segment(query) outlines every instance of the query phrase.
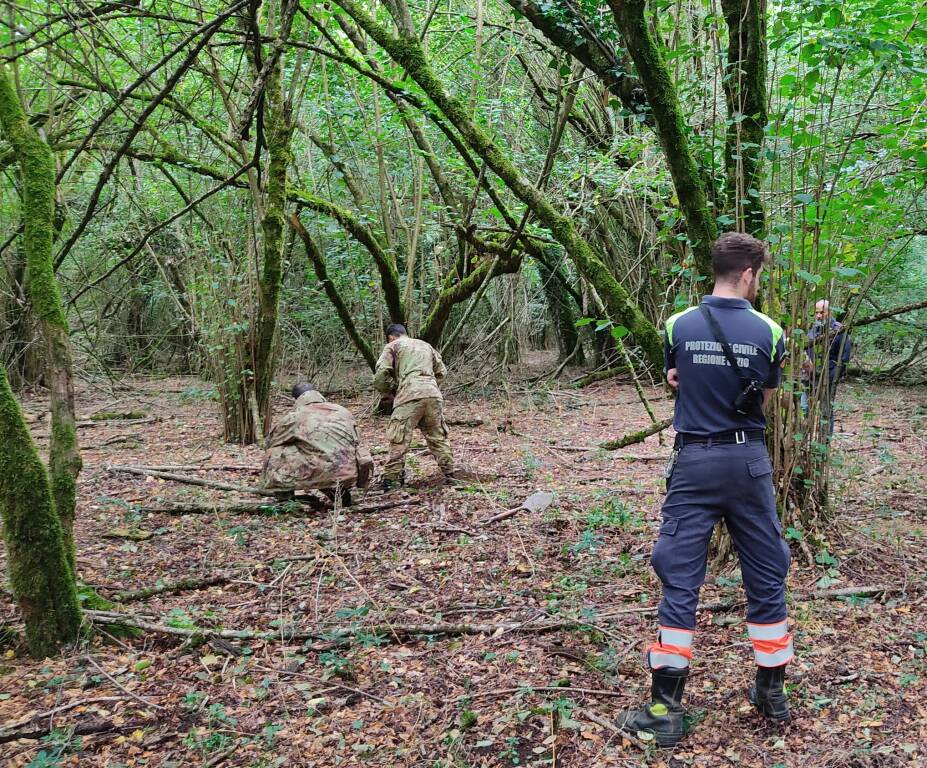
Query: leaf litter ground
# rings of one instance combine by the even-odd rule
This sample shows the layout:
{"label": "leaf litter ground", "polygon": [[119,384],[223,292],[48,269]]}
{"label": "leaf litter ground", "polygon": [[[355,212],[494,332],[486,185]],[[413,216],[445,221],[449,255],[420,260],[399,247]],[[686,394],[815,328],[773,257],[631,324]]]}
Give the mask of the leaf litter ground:
{"label": "leaf litter ground", "polygon": [[[102,597],[189,580],[209,584],[125,603],[124,611],[158,626],[271,631],[279,640],[202,639],[153,633],[113,638],[102,632],[63,657],[34,663],[10,645],[0,663],[0,756],[9,766],[541,766],[893,766],[927,764],[927,631],[924,612],[927,395],[919,390],[854,384],[846,387],[839,412],[834,496],[839,520],[831,539],[816,546],[813,566],[796,555],[788,582],[798,658],[788,674],[796,721],[785,729],[767,728],[745,703],[744,692],[752,672],[741,607],[701,612],[688,700],[695,730],[672,754],[617,736],[609,726],[618,711],[643,701],[649,681],[641,662],[641,648],[652,639],[659,585],[648,564],[662,497],[662,467],[669,448],[656,438],[611,454],[585,449],[648,425],[632,386],[604,382],[583,390],[508,389],[485,399],[449,398],[448,419],[479,425],[450,427],[458,461],[478,470],[484,480],[452,488],[437,484],[432,459],[418,447],[409,463],[414,486],[405,505],[373,512],[167,514],[142,510],[172,502],[224,505],[234,494],[106,471],[107,464],[157,466],[242,485],[256,482],[261,452],[223,444],[215,404],[203,398],[209,387],[190,379],[136,380],[113,395],[80,393],[81,415],[128,413],[136,419],[87,421],[79,432],[84,458],[76,532],[80,578]],[[804,600],[797,596],[818,588],[875,584],[910,588],[874,599]],[[711,571],[701,598],[706,603],[743,600],[734,563]],[[375,451],[385,445],[384,421],[371,415],[367,398],[336,397],[359,414],[362,437]],[[480,521],[511,508],[539,489],[555,493],[552,506],[481,527]],[[440,623],[470,626],[470,634],[405,636],[400,628]],[[26,399],[39,446],[48,444],[43,400]],[[0,622],[19,628],[10,595],[0,594]],[[657,419],[671,414],[671,403],[653,388]],[[555,621],[579,623],[580,628],[540,631]],[[322,635],[304,642],[290,638],[299,631]]]}

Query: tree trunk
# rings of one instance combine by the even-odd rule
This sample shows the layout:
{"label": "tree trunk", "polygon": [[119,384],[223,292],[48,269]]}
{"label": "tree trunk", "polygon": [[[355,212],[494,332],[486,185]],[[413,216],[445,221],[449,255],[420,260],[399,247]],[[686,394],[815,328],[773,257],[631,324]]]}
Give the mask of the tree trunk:
{"label": "tree trunk", "polygon": [[[55,506],[48,475],[40,459],[8,382],[6,370],[0,366],[0,507],[4,539],[7,545],[9,578],[15,600],[25,622],[27,643],[30,653],[37,658],[53,655],[61,644],[75,640],[80,629],[81,619],[72,564],[72,545]],[[5,76],[0,68],[0,79]]]}
{"label": "tree trunk", "polygon": [[[572,304],[572,298],[564,288],[562,283],[565,279],[562,274],[558,275],[548,267],[545,262],[536,261],[549,311],[556,330],[559,354],[558,362],[562,362],[573,352],[580,340]],[[585,356],[581,345],[573,359],[573,365],[585,365]]]}
{"label": "tree trunk", "polygon": [[20,248],[11,248],[12,258],[5,265],[9,278],[8,290],[0,298],[0,328],[2,332],[0,339],[0,363],[7,368],[9,381],[14,391],[44,382],[45,363],[44,356],[36,342],[38,337],[35,319],[28,302],[28,289],[26,283],[26,265],[24,256]]}
{"label": "tree trunk", "polygon": [[270,395],[275,366],[275,352],[280,292],[283,269],[283,258],[286,241],[286,212],[288,168],[292,160],[291,141],[294,127],[288,106],[285,102],[281,79],[281,64],[278,56],[266,83],[264,125],[269,161],[267,177],[264,215],[261,224],[263,236],[263,260],[258,289],[258,316],[256,326],[254,349],[254,390],[264,434],[270,430],[272,415]]}
{"label": "tree trunk", "polygon": [[698,169],[689,147],[685,120],[680,108],[675,85],[650,30],[645,14],[646,0],[608,0],[614,19],[645,88],[656,123],[656,131],[665,155],[680,206],[686,218],[689,239],[696,265],[702,275],[711,275],[711,262],[710,251],[717,232],[714,216],[710,210]]}
{"label": "tree trunk", "polygon": [[47,352],[47,382],[50,390],[51,430],[49,453],[49,476],[55,509],[60,518],[65,540],[65,550],[70,569],[74,573],[73,521],[76,501],[76,479],[82,466],[76,435],[72,363],[68,328],[54,274],[52,253],[55,215],[55,172],[53,155],[47,144],[29,124],[5,67],[0,66],[0,124],[19,161],[23,182],[22,212],[24,227],[23,240],[28,272],[29,298],[46,342]]}
{"label": "tree trunk", "polygon": [[726,70],[723,79],[728,115],[725,148],[725,162],[727,182],[727,210],[734,215],[737,229],[759,237],[765,235],[765,216],[760,196],[762,150],[767,119],[766,102],[767,49],[765,29],[766,0],[721,0],[728,31],[728,53]]}
{"label": "tree trunk", "polygon": [[580,273],[596,287],[603,299],[611,319],[627,327],[652,364],[659,368],[663,362],[662,342],[654,326],[645,318],[631,298],[589,246],[578,234],[570,218],[556,210],[546,196],[526,179],[499,147],[470,117],[464,104],[457,98],[449,94],[430,68],[419,40],[416,36],[394,37],[353,0],[337,0],[338,4],[418,83],[438,108],[458,130],[466,142],[522,201],[563,247],[576,264]]}

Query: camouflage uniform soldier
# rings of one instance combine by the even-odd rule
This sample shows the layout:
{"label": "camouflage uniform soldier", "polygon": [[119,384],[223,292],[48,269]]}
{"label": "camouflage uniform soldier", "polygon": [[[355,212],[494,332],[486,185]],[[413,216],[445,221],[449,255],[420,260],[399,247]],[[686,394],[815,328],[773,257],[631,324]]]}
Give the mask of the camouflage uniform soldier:
{"label": "camouflage uniform soldier", "polygon": [[294,409],[278,420],[267,437],[265,447],[267,452],[262,472],[261,486],[274,494],[308,489],[339,490],[346,504],[350,504],[349,489],[355,486],[364,487],[368,485],[373,464],[369,452],[359,446],[359,437],[353,416],[346,408],[327,401],[312,385],[303,383],[293,387],[292,394],[296,400]]}
{"label": "camouflage uniform soldier", "polygon": [[394,394],[392,415],[387,430],[390,443],[389,457],[383,472],[383,487],[391,487],[403,482],[405,456],[410,446],[414,429],[418,426],[425,439],[428,447],[446,478],[454,474],[454,459],[448,439],[448,433],[443,414],[443,397],[436,381],[446,375],[447,370],[438,352],[425,341],[408,337],[404,325],[394,324],[387,329],[387,343],[377,362],[374,380],[374,387],[383,395]]}

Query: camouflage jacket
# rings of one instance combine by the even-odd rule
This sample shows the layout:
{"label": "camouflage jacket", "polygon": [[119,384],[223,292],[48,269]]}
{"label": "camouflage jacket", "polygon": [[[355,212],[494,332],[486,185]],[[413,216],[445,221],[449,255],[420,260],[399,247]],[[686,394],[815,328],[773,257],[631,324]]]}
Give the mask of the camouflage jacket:
{"label": "camouflage jacket", "polygon": [[403,336],[385,346],[377,362],[373,386],[382,394],[394,393],[394,408],[407,402],[428,398],[444,399],[436,381],[446,376],[447,370],[438,351],[424,341]]}
{"label": "camouflage jacket", "polygon": [[359,437],[353,416],[345,407],[329,402],[317,391],[309,391],[300,396],[292,410],[278,419],[265,440],[266,453],[262,474],[262,484],[267,490],[276,491],[329,488],[339,484],[343,486],[366,485],[372,462],[367,451],[359,447]]}

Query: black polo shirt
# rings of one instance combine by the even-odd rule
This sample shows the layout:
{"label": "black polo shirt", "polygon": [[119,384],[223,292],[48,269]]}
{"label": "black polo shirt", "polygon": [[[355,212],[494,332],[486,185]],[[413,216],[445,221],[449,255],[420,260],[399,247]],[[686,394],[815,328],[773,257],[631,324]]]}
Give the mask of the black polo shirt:
{"label": "black polo shirt", "polygon": [[[746,416],[737,413],[731,405],[744,387],[737,373],[731,369],[722,348],[698,308],[692,307],[673,315],[666,321],[664,345],[666,370],[677,368],[679,381],[673,424],[675,431],[698,435],[710,435],[746,429],[764,429],[767,422],[761,408],[755,408]],[[730,343],[738,366],[765,389],[776,388],[780,381],[784,346],[783,329],[769,317],[753,309],[748,300],[707,296],[701,301],[708,307]]]}

